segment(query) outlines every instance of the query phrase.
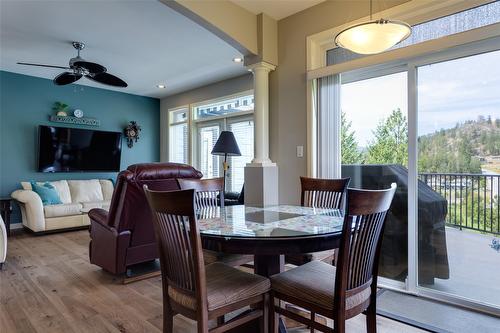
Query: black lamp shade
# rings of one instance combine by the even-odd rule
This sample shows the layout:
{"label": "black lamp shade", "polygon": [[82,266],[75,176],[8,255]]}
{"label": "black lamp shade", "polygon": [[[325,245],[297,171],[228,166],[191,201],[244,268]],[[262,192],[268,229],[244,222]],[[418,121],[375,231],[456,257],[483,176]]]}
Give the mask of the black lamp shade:
{"label": "black lamp shade", "polygon": [[219,137],[212,150],[211,154],[216,155],[224,155],[226,154],[230,156],[242,156],[233,133],[230,131],[222,131]]}

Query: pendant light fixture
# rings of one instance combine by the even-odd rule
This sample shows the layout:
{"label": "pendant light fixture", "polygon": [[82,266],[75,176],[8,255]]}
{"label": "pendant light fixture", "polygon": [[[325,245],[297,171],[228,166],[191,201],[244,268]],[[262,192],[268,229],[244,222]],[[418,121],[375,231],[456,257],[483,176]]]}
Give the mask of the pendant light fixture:
{"label": "pendant light fixture", "polygon": [[373,0],[370,0],[370,21],[353,25],[343,30],[337,34],[334,40],[336,45],[359,54],[375,54],[380,53],[389,49],[395,45],[409,37],[411,33],[411,26],[404,22],[384,19],[372,20],[372,10]]}

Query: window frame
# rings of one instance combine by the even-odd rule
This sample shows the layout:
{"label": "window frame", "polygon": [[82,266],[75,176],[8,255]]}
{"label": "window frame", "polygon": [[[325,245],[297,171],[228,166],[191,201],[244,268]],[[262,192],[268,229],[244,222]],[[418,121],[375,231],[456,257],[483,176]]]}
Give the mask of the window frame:
{"label": "window frame", "polygon": [[[171,131],[171,127],[177,125],[183,124],[187,124],[188,135],[187,136],[187,141],[188,151],[186,164],[191,164],[191,156],[189,152],[191,143],[190,140],[190,125],[191,127],[190,110],[189,105],[183,105],[173,108],[167,110],[167,118],[168,123],[167,128],[167,161],[171,161],[171,151],[172,153],[171,144],[172,144],[170,139]],[[173,117],[174,113],[180,111],[185,109],[187,116],[186,120],[174,122]]]}
{"label": "window frame", "polygon": [[239,116],[253,114],[255,110],[242,111],[230,113],[225,115],[215,116],[204,118],[196,118],[196,108],[207,104],[215,104],[228,99],[232,99],[241,97],[249,95],[254,95],[254,90],[252,89],[237,93],[202,101],[196,103],[190,104],[191,111],[191,115],[193,123],[203,122],[206,121],[217,120]]}
{"label": "window frame", "polygon": [[500,308],[461,296],[427,288],[418,284],[418,184],[418,93],[417,89],[418,85],[417,68],[423,66],[468,57],[490,52],[500,51],[500,32],[498,37],[466,44],[442,51],[433,52],[404,61],[394,61],[357,69],[340,74],[342,83],[354,82],[391,74],[402,71],[407,71],[408,107],[408,217],[408,276],[406,282],[402,283],[379,277],[379,285],[384,288],[446,302],[498,316],[500,312]]}
{"label": "window frame", "polygon": [[[254,110],[249,110],[231,113],[224,115],[196,119],[196,108],[202,105],[216,103],[226,100],[250,95],[254,96],[254,89],[250,89],[236,93],[199,101],[167,109],[167,112],[166,151],[166,160],[170,162],[170,153],[171,149],[170,144],[170,129],[172,125],[176,125],[184,123],[188,123],[188,160],[187,164],[193,165],[195,168],[199,168],[200,164],[198,153],[199,147],[199,133],[198,129],[202,126],[210,126],[210,124],[220,124],[221,131],[227,129],[229,123],[232,122],[248,120],[254,120]],[[172,121],[174,112],[186,109],[188,116],[186,121],[174,122]],[[219,168],[222,168],[222,159],[219,157]]]}

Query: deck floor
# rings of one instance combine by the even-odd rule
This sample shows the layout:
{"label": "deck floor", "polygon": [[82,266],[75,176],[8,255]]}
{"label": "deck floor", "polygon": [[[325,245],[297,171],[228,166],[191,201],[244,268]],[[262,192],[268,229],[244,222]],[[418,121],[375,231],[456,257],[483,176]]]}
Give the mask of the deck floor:
{"label": "deck floor", "polygon": [[490,247],[492,240],[496,236],[490,235],[486,235],[466,230],[461,230],[454,228],[446,227],[446,235],[447,249],[450,271],[450,278],[446,280],[444,279],[435,279],[435,283],[426,287],[448,293],[457,295],[477,301],[495,306],[500,307],[500,253]]}

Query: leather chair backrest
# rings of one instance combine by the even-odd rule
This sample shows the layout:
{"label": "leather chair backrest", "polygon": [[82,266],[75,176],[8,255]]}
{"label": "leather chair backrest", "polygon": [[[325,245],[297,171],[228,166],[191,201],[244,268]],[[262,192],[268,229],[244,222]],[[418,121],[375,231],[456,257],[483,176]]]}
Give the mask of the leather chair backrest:
{"label": "leather chair backrest", "polygon": [[166,191],[179,190],[177,178],[194,178],[198,179],[202,177],[202,173],[191,166],[185,164],[169,163],[146,163],[131,165],[125,170],[119,173],[111,202],[108,220],[108,223],[115,228],[119,232],[127,230],[131,230],[131,246],[136,246],[145,243],[155,242],[155,237],[152,222],[152,215],[143,190],[143,185],[147,185],[149,189],[153,190]]}

